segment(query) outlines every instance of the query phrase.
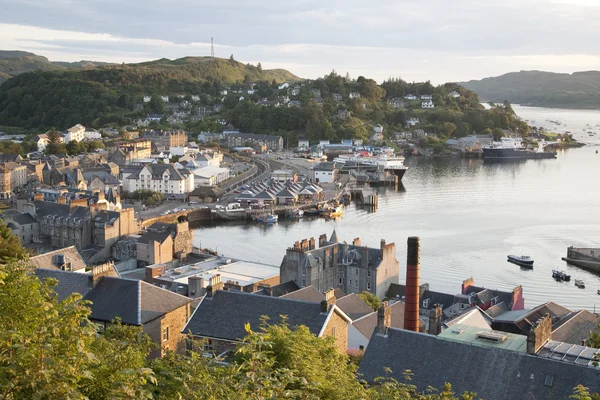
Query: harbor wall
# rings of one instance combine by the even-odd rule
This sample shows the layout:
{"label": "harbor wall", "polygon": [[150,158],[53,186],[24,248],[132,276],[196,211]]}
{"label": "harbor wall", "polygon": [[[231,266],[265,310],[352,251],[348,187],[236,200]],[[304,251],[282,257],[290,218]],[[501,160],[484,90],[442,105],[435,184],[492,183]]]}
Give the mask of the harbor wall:
{"label": "harbor wall", "polygon": [[597,272],[600,272],[600,248],[577,248],[570,246],[567,250],[567,257],[563,257],[562,260],[567,262],[570,264],[586,269]]}

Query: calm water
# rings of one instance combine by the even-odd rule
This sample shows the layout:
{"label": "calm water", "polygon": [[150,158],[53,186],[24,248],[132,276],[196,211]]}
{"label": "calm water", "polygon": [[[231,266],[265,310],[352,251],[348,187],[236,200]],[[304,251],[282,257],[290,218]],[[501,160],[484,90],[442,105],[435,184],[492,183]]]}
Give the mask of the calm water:
{"label": "calm water", "polygon": [[[381,238],[397,243],[397,256],[401,266],[400,281],[404,282],[407,237],[413,235],[421,236],[421,282],[429,282],[432,290],[458,294],[463,279],[473,276],[477,285],[508,290],[517,285],[523,285],[527,308],[551,300],[572,308],[600,309],[600,276],[566,265],[561,259],[569,245],[600,247],[599,225],[600,221],[600,154],[595,153],[600,140],[585,136],[590,146],[560,152],[556,160],[530,160],[515,164],[484,164],[479,160],[441,159],[407,159],[409,168],[399,192],[389,189],[380,191],[379,209],[374,214],[351,205],[345,209],[343,217],[336,221],[317,220],[294,222],[283,221],[273,227],[233,224],[204,227],[195,231],[195,244],[214,249],[228,256],[279,265],[287,248],[297,240],[330,233],[335,227],[341,240],[349,241],[359,236],[364,244],[377,247]],[[525,119],[536,120],[536,126],[550,126],[546,119],[559,120],[568,125],[562,129],[574,131],[600,124],[600,112],[544,109],[515,106],[515,111]],[[524,270],[506,261],[506,254],[528,254],[536,260],[534,270]],[[561,268],[572,275],[571,283],[557,283],[551,276],[551,269]],[[574,287],[573,279],[585,280],[586,290]]]}

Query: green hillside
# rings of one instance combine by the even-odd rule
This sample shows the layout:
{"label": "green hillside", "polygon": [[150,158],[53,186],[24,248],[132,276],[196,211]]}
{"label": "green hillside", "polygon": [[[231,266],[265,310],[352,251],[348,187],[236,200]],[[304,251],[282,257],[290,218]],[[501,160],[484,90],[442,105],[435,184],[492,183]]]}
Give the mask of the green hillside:
{"label": "green hillside", "polygon": [[500,76],[459,83],[461,85],[476,92],[482,100],[500,102],[506,100],[512,103],[548,107],[575,108],[600,109],[600,71],[576,72],[572,74],[544,72],[540,71],[521,71],[505,74]]}
{"label": "green hillside", "polygon": [[27,72],[40,70],[45,71],[53,71],[63,69],[63,67],[50,62],[47,58],[30,53],[21,51],[0,51],[0,83],[14,76]]}

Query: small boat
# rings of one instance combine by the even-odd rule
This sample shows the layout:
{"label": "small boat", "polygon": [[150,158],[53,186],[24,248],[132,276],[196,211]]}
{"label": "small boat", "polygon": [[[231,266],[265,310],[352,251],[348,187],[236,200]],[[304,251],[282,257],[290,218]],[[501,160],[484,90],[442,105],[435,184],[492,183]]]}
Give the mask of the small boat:
{"label": "small boat", "polygon": [[321,210],[318,208],[314,207],[304,211],[304,215],[307,216],[318,216],[321,214]]}
{"label": "small boat", "polygon": [[577,286],[579,288],[585,288],[585,284],[583,280],[576,279],[575,282],[575,286]]}
{"label": "small boat", "polygon": [[527,256],[508,255],[508,261],[510,261],[516,263],[520,265],[533,265],[534,261],[531,257]]}
{"label": "small boat", "polygon": [[299,209],[293,209],[288,211],[288,218],[293,219],[299,219],[303,218],[304,214],[304,211]]}
{"label": "small boat", "polygon": [[568,275],[565,273],[561,271],[555,270],[551,271],[553,272],[552,276],[558,281],[570,281],[570,275]]}
{"label": "small boat", "polygon": [[343,206],[340,205],[333,207],[326,208],[328,209],[323,210],[321,216],[328,218],[334,218],[342,216],[342,207]]}
{"label": "small boat", "polygon": [[265,214],[267,215],[262,215],[257,217],[256,220],[257,222],[262,223],[273,224],[277,222],[278,220],[278,216],[273,214]]}
{"label": "small boat", "polygon": [[598,289],[597,291],[597,295],[598,293],[600,296],[600,289]]}

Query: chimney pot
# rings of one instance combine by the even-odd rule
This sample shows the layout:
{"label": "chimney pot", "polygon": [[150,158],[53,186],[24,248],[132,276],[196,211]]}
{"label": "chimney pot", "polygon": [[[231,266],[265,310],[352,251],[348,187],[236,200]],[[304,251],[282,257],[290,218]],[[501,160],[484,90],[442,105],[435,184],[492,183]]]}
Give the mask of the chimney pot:
{"label": "chimney pot", "polygon": [[428,333],[433,335],[437,335],[441,333],[442,306],[439,304],[435,304],[431,310],[429,310],[429,326]]}
{"label": "chimney pot", "polygon": [[380,247],[382,251],[383,250],[386,244],[386,240],[385,239],[381,239],[380,243]]}
{"label": "chimney pot", "polygon": [[353,241],[353,245],[356,246],[361,246],[361,242],[360,238],[357,237],[357,239],[356,237]]}
{"label": "chimney pot", "polygon": [[379,308],[377,312],[377,322],[378,334],[383,335],[387,335],[387,330],[391,325],[391,309],[388,302],[384,301]]}

